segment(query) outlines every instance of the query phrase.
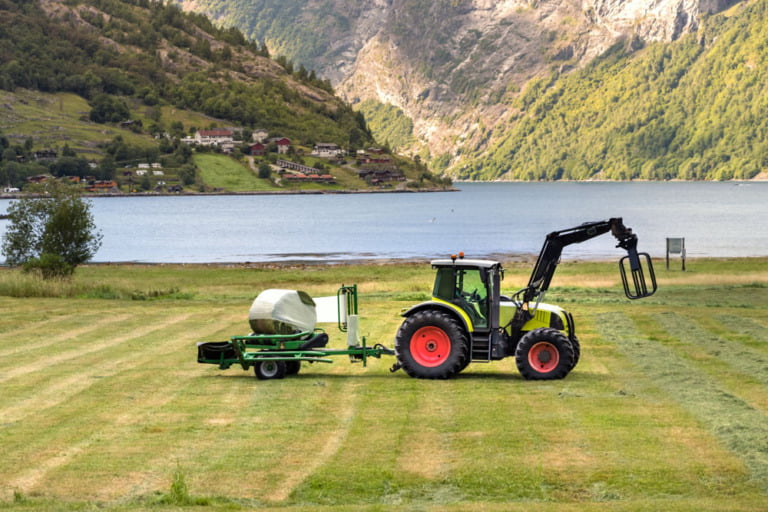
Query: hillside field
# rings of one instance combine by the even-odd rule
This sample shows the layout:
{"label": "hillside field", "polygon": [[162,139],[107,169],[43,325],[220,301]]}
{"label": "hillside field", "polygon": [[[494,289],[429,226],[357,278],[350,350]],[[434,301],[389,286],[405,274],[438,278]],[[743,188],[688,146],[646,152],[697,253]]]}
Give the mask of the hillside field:
{"label": "hillside field", "polygon": [[[224,371],[196,363],[196,343],[248,333],[248,310],[254,297],[265,288],[301,289],[313,296],[333,295],[340,284],[359,284],[362,333],[370,343],[392,344],[402,309],[428,298],[433,275],[426,262],[334,265],[133,266],[96,265],[79,268],[72,282],[42,283],[13,269],[0,268],[0,493],[2,510],[218,510],[587,511],[755,511],[768,509],[768,259],[689,259],[686,272],[656,260],[659,292],[641,302],[624,299],[615,262],[563,262],[546,299],[573,312],[582,346],[581,362],[564,381],[523,381],[510,358],[489,364],[472,364],[453,381],[424,381],[388,371],[395,357],[369,360],[367,368],[338,357],[333,364],[305,365],[297,376],[262,382],[238,366]],[[511,292],[525,285],[531,264],[509,262],[502,291]],[[334,346],[343,347],[346,338],[332,325],[324,325]]]}

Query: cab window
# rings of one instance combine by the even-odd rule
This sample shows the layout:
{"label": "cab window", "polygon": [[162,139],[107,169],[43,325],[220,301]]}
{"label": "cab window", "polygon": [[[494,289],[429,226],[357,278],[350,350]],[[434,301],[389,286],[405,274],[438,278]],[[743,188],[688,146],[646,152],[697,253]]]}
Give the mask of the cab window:
{"label": "cab window", "polygon": [[471,319],[475,327],[487,327],[488,308],[488,291],[484,279],[484,274],[481,270],[476,268],[466,269],[453,267],[438,268],[433,294],[434,297],[457,305],[463,309]]}

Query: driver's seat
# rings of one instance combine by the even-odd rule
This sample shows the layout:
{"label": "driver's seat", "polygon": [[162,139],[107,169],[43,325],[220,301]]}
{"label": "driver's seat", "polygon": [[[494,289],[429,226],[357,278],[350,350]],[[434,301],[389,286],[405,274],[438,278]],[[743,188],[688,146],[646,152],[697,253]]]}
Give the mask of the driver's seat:
{"label": "driver's seat", "polygon": [[465,311],[470,318],[474,327],[476,328],[481,327],[479,328],[487,327],[487,320],[483,314],[477,309],[476,304],[472,303],[468,301],[462,297],[458,297],[454,302],[464,311]]}

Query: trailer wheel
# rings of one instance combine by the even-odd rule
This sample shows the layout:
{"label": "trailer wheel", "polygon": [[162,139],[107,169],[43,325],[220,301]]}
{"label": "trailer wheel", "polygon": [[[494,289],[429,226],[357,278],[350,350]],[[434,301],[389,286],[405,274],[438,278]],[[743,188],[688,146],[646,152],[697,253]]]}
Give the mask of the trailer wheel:
{"label": "trailer wheel", "polygon": [[448,379],[459,373],[467,364],[469,357],[469,346],[465,332],[457,320],[445,312],[434,310],[423,310],[413,314],[402,323],[397,333],[395,341],[395,349],[398,360],[405,372],[412,377],[430,379]]}
{"label": "trailer wheel", "polygon": [[517,367],[524,378],[530,380],[549,380],[560,379],[566,376],[574,366],[574,350],[569,339],[560,330],[549,328],[541,328],[530,331],[521,338],[516,349],[515,356]]}
{"label": "trailer wheel", "polygon": [[285,362],[286,366],[286,375],[294,375],[299,373],[301,366],[301,361],[287,361]]}
{"label": "trailer wheel", "polygon": [[281,379],[285,377],[287,369],[285,361],[275,361],[264,360],[256,362],[254,369],[257,378],[261,380],[277,379]]}

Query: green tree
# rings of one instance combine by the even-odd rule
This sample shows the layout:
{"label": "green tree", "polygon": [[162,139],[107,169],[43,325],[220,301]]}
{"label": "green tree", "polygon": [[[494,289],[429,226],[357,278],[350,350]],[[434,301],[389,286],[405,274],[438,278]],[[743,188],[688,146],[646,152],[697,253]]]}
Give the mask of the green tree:
{"label": "green tree", "polygon": [[39,271],[44,278],[65,277],[73,273],[77,265],[87,262],[93,257],[101,245],[102,235],[96,228],[90,209],[90,203],[82,199],[76,189],[55,183],[47,183],[44,189],[45,194],[38,197],[28,197],[12,202],[8,208],[9,224],[3,237],[2,250],[8,264],[12,266],[23,266],[25,271]]}
{"label": "green tree", "polygon": [[129,109],[124,101],[105,94],[100,94],[93,99],[90,104],[92,109],[89,115],[90,120],[97,123],[118,122],[129,119],[130,115]]}
{"label": "green tree", "polygon": [[268,163],[264,162],[259,165],[258,172],[258,177],[263,179],[267,179],[270,178],[271,174],[271,167]]}

